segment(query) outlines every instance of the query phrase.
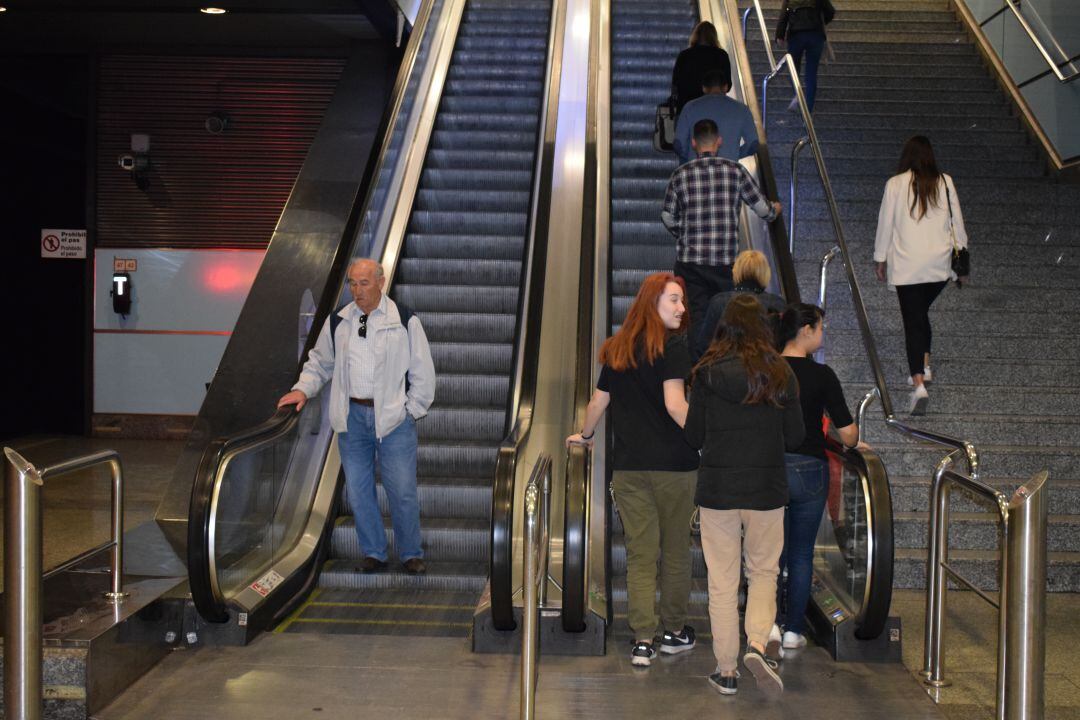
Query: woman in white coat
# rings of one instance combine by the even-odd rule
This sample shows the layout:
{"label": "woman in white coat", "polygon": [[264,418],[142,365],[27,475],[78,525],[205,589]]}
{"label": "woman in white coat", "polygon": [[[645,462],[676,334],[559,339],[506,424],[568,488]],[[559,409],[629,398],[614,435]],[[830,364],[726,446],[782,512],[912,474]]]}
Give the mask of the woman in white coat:
{"label": "woman in white coat", "polygon": [[896,288],[903,321],[907,360],[913,388],[909,411],[914,415],[924,414],[929,400],[926,384],[931,381],[930,358],[932,334],[929,316],[930,307],[950,279],[956,279],[950,266],[954,245],[959,248],[967,247],[967,238],[956,191],[951,177],[938,170],[930,142],[925,136],[914,136],[905,143],[896,175],[887,181],[879,214],[874,251],[877,278]]}

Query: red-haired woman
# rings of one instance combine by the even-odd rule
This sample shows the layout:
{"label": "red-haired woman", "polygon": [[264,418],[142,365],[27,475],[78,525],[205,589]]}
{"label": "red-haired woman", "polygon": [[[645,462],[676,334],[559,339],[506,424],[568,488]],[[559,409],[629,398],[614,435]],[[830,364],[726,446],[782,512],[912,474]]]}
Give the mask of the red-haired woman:
{"label": "red-haired woman", "polygon": [[702,448],[695,500],[700,509],[702,547],[708,571],[710,620],[717,670],[708,680],[719,693],[732,696],[737,690],[737,666],[740,636],[737,593],[740,582],[740,561],[744,556],[748,585],[745,620],[748,643],[742,661],[766,694],[783,691],[775,660],[765,655],[776,613],[776,584],[784,538],[784,510],[789,498],[784,451],[794,452],[804,439],[804,427],[796,378],[790,367],[775,350],[763,307],[752,295],[735,296],[726,307],[714,339],[693,372],[685,434],[691,446]]}
{"label": "red-haired woman", "polygon": [[[587,410],[582,432],[567,437],[567,444],[592,444],[595,428],[607,408],[611,406],[614,440],[613,491],[624,530],[627,559],[628,620],[635,637],[630,662],[636,666],[649,666],[656,654],[655,637],[661,635],[659,651],[668,655],[689,651],[695,646],[694,630],[686,624],[691,579],[690,532],[698,453],[687,444],[682,431],[687,411],[684,381],[691,368],[686,332],[688,324],[683,281],[670,273],[657,273],[645,278],[620,330],[603,344],[598,357],[603,366]],[[655,599],[658,558],[660,562],[660,602],[657,616]]]}

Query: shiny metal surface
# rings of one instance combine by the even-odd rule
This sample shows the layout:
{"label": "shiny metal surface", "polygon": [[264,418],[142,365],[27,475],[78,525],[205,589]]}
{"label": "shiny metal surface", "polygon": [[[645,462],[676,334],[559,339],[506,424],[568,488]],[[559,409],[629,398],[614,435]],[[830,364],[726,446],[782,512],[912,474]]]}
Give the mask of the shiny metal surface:
{"label": "shiny metal surface", "polygon": [[552,5],[536,155],[525,245],[523,274],[518,315],[518,332],[513,354],[514,360],[506,437],[500,445],[496,466],[492,502],[492,540],[490,562],[491,611],[496,630],[512,630],[515,626],[512,610],[516,596],[513,589],[520,586],[523,570],[520,554],[513,550],[524,542],[523,528],[513,520],[524,499],[524,489],[530,468],[522,461],[534,427],[540,369],[544,352],[542,342],[542,323],[550,294],[547,290],[549,247],[553,237],[554,178],[558,170],[555,149],[561,91],[566,10],[565,0],[553,0]]}
{"label": "shiny metal surface", "polygon": [[1080,72],[1075,72],[1067,76],[1063,74],[1058,64],[1054,61],[1046,47],[1037,36],[1015,0],[1003,0],[1013,13],[1022,28],[1038,52],[1046,62],[1051,73],[1062,83],[1068,83],[1080,78]]}
{"label": "shiny metal surface", "polygon": [[954,5],[963,23],[973,35],[982,55],[994,70],[995,74],[1006,88],[1011,98],[1018,108],[1026,125],[1036,137],[1056,170],[1080,165],[1080,159],[1066,163],[1041,125],[1036,115],[1012,77],[999,54],[985,34],[981,25],[975,18],[965,0],[955,0]]}
{"label": "shiny metal surface", "polygon": [[[1040,472],[1010,497],[977,479],[954,472],[951,467],[962,455],[957,449],[940,462],[933,476],[929,550],[928,555],[923,681],[932,687],[944,687],[950,684],[945,675],[945,622],[949,579],[968,587],[998,610],[996,720],[1042,719],[1044,700],[1046,549],[1047,505],[1045,495],[1047,472]],[[951,486],[956,486],[995,504],[1000,538],[999,591],[996,601],[950,567],[948,541]]]}
{"label": "shiny metal surface", "polygon": [[877,388],[874,388],[867,392],[861,400],[858,407],[857,417],[859,434],[858,441],[862,443],[862,436],[865,418],[865,414],[870,405],[878,394]]}
{"label": "shiny metal surface", "polygon": [[548,571],[548,541],[550,537],[550,499],[552,462],[550,456],[544,455],[537,460],[525,490],[523,512],[523,524],[526,539],[522,546],[523,566],[523,622],[521,659],[520,716],[523,720],[533,720],[536,716],[535,703],[536,699],[537,663],[539,648],[539,612],[544,605]]}
{"label": "shiny metal surface", "polygon": [[4,539],[5,634],[3,646],[4,672],[4,703],[5,717],[20,720],[39,720],[42,716],[42,551],[40,499],[42,478],[37,469],[12,449],[5,447],[4,451],[7,461],[5,476]]}
{"label": "shiny metal surface", "polygon": [[791,152],[791,172],[789,186],[789,250],[793,253],[796,227],[797,211],[798,179],[798,161],[802,150],[809,142],[809,137],[802,137],[794,145]]}
{"label": "shiny metal surface", "polygon": [[1008,651],[1004,683],[1003,711],[998,714],[1006,720],[1042,720],[1045,708],[1045,671],[1046,565],[1048,498],[1046,489],[1047,475],[1045,471],[1038,474],[1016,491],[1009,502],[1007,519],[1009,538],[1007,550],[1007,565],[1009,569],[1005,590],[1007,605],[1003,610],[1006,620],[1005,645]]}

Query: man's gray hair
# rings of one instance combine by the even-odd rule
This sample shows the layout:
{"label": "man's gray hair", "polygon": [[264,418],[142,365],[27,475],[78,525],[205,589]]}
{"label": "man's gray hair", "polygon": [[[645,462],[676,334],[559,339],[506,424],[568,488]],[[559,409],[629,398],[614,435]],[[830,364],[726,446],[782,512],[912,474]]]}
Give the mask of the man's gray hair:
{"label": "man's gray hair", "polygon": [[385,278],[385,272],[383,266],[378,262],[370,258],[354,258],[349,264],[347,268],[347,273],[351,271],[353,267],[357,265],[357,264],[369,262],[375,264],[375,274],[377,279]]}

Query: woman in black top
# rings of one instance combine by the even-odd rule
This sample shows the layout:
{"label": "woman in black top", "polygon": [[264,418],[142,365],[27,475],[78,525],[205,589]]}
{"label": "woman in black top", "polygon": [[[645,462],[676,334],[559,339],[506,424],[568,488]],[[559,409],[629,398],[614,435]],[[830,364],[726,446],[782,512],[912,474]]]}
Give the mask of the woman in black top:
{"label": "woman in black top", "polygon": [[781,318],[781,337],[784,344],[783,355],[797,377],[800,390],[800,401],[806,432],[805,439],[799,447],[785,456],[789,491],[789,500],[785,523],[785,540],[780,569],[787,568],[786,592],[787,604],[783,649],[796,649],[805,646],[805,615],[810,593],[815,540],[828,497],[828,468],[822,419],[826,412],[845,446],[854,447],[858,442],[859,431],[849,412],[840,382],[830,367],[816,362],[810,357],[822,344],[824,310],[814,305],[800,303],[789,306]]}
{"label": "woman in black top", "polygon": [[703,95],[703,82],[705,74],[713,69],[721,72],[727,83],[725,93],[730,90],[731,74],[730,57],[720,46],[716,29],[712,22],[702,21],[695,27],[689,39],[689,46],[680,52],[674,66],[672,80],[672,92],[676,100],[676,112],[679,113],[688,102]]}
{"label": "woman in black top", "polygon": [[[686,334],[685,288],[682,280],[669,273],[658,273],[645,278],[620,330],[603,344],[598,357],[603,366],[593,396],[587,408],[582,432],[567,437],[567,444],[592,444],[596,426],[610,404],[614,439],[612,490],[623,526],[627,556],[628,621],[636,637],[630,660],[634,666],[648,666],[655,656],[654,637],[661,633],[660,653],[675,654],[693,649],[695,642],[694,630],[686,624],[691,583],[690,524],[694,509],[693,496],[699,457],[682,436],[687,410],[685,379],[691,370]],[[657,565],[660,561],[660,599],[658,616],[656,609]]]}
{"label": "woman in black top", "polygon": [[776,614],[776,582],[783,543],[784,507],[789,499],[783,454],[800,446],[804,433],[795,375],[775,350],[762,305],[751,295],[738,295],[728,303],[716,336],[694,371],[685,432],[691,446],[703,448],[695,500],[700,508],[702,546],[709,574],[709,609],[718,671],[708,679],[721,694],[735,693],[739,644],[738,589],[740,582],[740,557],[745,557],[748,590],[744,626],[749,642],[742,660],[765,693],[781,692],[784,686],[776,670],[776,661],[764,655]]}
{"label": "woman in black top", "polygon": [[[803,55],[806,54],[805,92],[808,108],[813,110],[816,95],[818,67],[826,44],[825,26],[834,19],[835,11],[830,0],[784,0],[776,30],[776,42],[781,46],[788,43],[788,51],[796,65],[796,69],[800,69]],[[797,109],[797,99],[793,99],[791,109]]]}

